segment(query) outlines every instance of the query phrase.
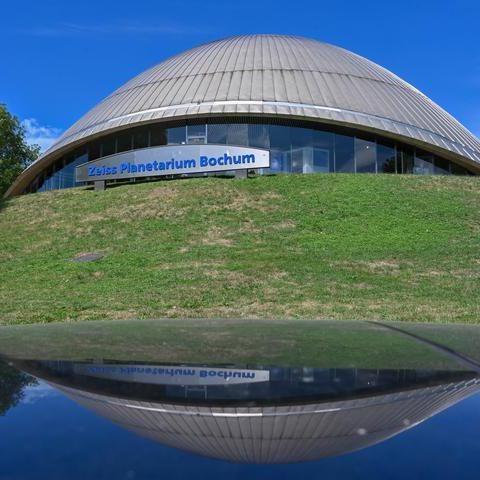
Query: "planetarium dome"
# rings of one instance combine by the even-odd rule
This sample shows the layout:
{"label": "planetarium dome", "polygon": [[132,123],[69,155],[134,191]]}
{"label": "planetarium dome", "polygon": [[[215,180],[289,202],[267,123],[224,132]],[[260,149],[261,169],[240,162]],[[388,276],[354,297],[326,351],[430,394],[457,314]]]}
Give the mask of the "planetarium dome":
{"label": "planetarium dome", "polygon": [[[21,174],[6,195],[75,185],[72,167],[121,152],[164,145],[198,143],[261,147],[269,150],[272,160],[271,168],[274,172],[295,173],[327,172],[480,174],[480,141],[448,113],[415,88],[384,68],[350,51],[312,39],[282,35],[242,35],[208,43],[171,57],[140,74],[116,90],[69,128],[47,152]],[[289,140],[274,129],[290,128]]]}

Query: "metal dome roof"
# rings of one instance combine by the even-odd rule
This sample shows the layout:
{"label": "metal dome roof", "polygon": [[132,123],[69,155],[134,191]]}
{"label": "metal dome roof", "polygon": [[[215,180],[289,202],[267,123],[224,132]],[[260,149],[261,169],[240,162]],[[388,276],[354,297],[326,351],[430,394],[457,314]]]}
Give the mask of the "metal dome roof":
{"label": "metal dome roof", "polygon": [[118,89],[91,110],[64,133],[52,147],[20,176],[7,194],[14,193],[29,179],[71,147],[82,143],[91,137],[130,126],[156,121],[204,116],[241,115],[246,116],[286,117],[330,123],[371,131],[420,146],[478,170],[480,166],[480,141],[449,114],[412,86],[384,68],[360,56],[339,47],[302,37],[279,35],[243,35],[210,42],[174,56],[145,71]]}
{"label": "metal dome roof", "polygon": [[88,136],[122,126],[160,119],[215,114],[281,115],[319,119],[381,130],[418,140],[446,149],[480,163],[480,141],[450,115],[412,86],[379,65],[344,49],[308,38],[278,35],[244,35],[211,42],[169,58],[132,79],[109,96],[68,129],[50,151]]}

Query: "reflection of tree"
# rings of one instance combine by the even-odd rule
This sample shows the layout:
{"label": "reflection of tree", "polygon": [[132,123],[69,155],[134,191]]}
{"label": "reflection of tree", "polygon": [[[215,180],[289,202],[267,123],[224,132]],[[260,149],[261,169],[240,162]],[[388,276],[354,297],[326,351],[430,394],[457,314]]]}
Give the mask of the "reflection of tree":
{"label": "reflection of tree", "polygon": [[30,385],[35,385],[37,381],[32,377],[21,372],[0,361],[0,416],[3,416],[8,410],[16,405],[23,397],[23,392],[24,388]]}

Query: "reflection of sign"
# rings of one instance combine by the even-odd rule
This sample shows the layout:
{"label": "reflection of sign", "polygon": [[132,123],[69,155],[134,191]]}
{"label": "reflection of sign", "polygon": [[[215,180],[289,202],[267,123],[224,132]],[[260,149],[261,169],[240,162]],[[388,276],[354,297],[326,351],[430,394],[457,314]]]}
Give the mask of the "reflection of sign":
{"label": "reflection of sign", "polygon": [[154,147],[130,151],[112,155],[77,166],[75,171],[77,182],[93,181],[140,177],[226,171],[246,169],[266,168],[270,166],[270,156],[268,150],[220,145],[180,145],[174,146]]}
{"label": "reflection of sign", "polygon": [[129,382],[171,385],[222,385],[260,382],[269,381],[269,370],[256,370],[221,368],[178,366],[134,365],[98,364],[74,364],[74,371],[76,374]]}

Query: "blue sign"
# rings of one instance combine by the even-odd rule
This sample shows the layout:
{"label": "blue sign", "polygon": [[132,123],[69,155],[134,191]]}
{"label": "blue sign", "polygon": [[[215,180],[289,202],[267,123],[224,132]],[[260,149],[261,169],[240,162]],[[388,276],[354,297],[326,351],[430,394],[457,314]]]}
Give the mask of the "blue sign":
{"label": "blue sign", "polygon": [[209,172],[228,171],[243,169],[266,168],[270,167],[270,156],[268,150],[215,145],[182,145],[178,146],[155,147],[120,153],[89,162],[76,167],[76,181],[80,182],[138,177]]}
{"label": "blue sign", "polygon": [[167,384],[194,385],[217,385],[237,383],[252,383],[269,381],[270,377],[270,370],[255,370],[189,366],[151,365],[94,364],[81,364],[74,364],[74,371],[76,374],[116,380],[144,383]]}

